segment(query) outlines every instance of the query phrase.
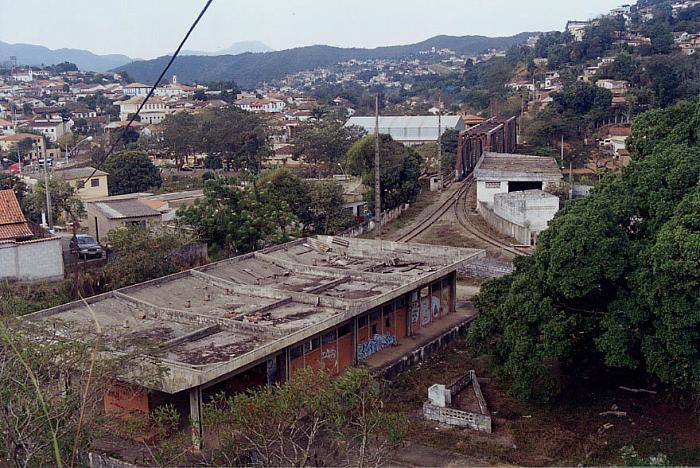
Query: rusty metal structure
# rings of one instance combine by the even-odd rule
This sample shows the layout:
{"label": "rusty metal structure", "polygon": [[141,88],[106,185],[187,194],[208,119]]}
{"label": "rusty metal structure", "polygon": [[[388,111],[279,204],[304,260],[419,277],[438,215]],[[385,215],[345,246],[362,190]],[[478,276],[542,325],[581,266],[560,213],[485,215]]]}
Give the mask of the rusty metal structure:
{"label": "rusty metal structure", "polygon": [[478,161],[485,152],[508,153],[514,153],[517,145],[518,122],[516,117],[512,117],[506,120],[491,119],[483,123],[475,125],[459,135],[455,166],[458,178],[462,179],[471,173]]}

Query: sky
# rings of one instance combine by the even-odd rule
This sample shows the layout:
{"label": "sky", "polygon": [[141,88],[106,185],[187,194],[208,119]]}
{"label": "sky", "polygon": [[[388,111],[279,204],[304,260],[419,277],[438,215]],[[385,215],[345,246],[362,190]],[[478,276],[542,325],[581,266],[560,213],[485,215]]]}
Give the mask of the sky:
{"label": "sky", "polygon": [[[625,2],[621,0],[297,0],[215,0],[185,46],[189,50],[216,51],[239,41],[258,40],[277,50],[316,44],[324,44],[345,47],[370,47],[414,43],[439,34],[464,35],[507,36],[526,31],[563,30],[567,19],[589,19]],[[206,1],[199,0],[0,0],[0,42],[41,44],[52,49],[71,48],[86,49],[98,54],[117,53],[136,58],[150,58],[172,53]]]}

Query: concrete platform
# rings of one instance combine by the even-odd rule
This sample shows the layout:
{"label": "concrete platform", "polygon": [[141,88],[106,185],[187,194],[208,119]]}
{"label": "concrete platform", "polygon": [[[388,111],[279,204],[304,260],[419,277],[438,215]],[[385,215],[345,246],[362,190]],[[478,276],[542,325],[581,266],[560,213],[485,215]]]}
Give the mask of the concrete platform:
{"label": "concrete platform", "polygon": [[466,330],[469,323],[476,317],[476,311],[471,303],[458,303],[457,310],[453,313],[446,316],[422,328],[414,336],[403,338],[399,344],[383,350],[365,359],[362,364],[372,370],[382,374],[388,373],[393,375],[406,367],[427,357],[426,350],[428,355],[437,348],[444,346]]}

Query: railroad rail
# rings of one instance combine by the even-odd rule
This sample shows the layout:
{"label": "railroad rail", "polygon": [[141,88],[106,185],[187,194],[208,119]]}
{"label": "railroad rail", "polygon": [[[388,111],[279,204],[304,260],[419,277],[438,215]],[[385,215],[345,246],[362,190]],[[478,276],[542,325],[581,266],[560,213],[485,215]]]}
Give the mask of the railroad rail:
{"label": "railroad rail", "polygon": [[[529,252],[503,242],[480,229],[475,226],[469,220],[468,205],[466,196],[461,200],[454,204],[455,216],[459,224],[466,230],[475,237],[487,243],[516,256],[525,256],[529,255]],[[469,189],[474,179],[470,176],[467,180],[467,186],[465,191]]]}
{"label": "railroad rail", "polygon": [[430,227],[439,219],[453,206],[458,202],[460,198],[466,194],[470,184],[471,176],[461,183],[463,185],[450,197],[440,204],[437,209],[426,218],[418,223],[413,230],[396,239],[397,242],[408,242],[420,235]]}

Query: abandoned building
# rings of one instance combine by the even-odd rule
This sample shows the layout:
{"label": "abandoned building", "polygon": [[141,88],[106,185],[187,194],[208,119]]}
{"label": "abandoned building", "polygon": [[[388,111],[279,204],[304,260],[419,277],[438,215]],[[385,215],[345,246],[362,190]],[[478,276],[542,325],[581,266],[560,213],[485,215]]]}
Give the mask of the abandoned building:
{"label": "abandoned building", "polygon": [[557,162],[554,158],[515,154],[486,152],[478,162],[474,170],[477,188],[477,196],[478,208],[482,207],[493,208],[494,198],[496,194],[530,190],[554,190],[560,186],[563,177]]}
{"label": "abandoned building", "polygon": [[[119,377],[123,382],[105,396],[105,410],[111,412],[149,411],[162,402],[174,403],[184,416],[189,414],[195,447],[202,447],[202,402],[219,391],[238,392],[256,386],[289,380],[301,367],[336,373],[397,346],[411,337],[460,315],[455,311],[457,269],[484,256],[482,250],[324,236],[303,239],[121,289],[88,299],[89,308],[82,302],[70,303],[25,316],[29,324],[53,337],[81,341],[95,336],[94,319],[102,328],[101,339],[113,353],[137,352],[139,363]],[[162,372],[144,382],[143,376],[156,367]]]}
{"label": "abandoned building", "polygon": [[525,245],[534,245],[538,234],[545,229],[559,209],[559,198],[545,191],[556,191],[560,186],[563,178],[555,158],[515,154],[485,153],[476,166],[474,171],[477,189],[477,209],[491,227]]}

